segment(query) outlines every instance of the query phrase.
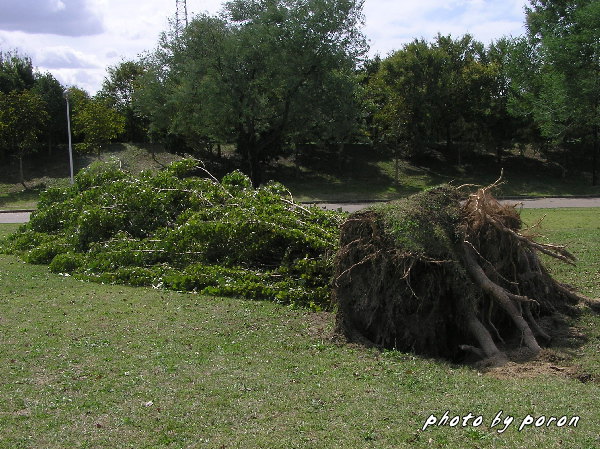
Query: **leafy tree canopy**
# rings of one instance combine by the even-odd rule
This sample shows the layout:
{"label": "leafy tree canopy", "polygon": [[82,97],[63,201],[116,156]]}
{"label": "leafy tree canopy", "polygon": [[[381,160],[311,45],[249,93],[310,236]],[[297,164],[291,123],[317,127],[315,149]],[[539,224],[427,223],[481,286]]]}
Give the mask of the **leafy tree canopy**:
{"label": "leafy tree canopy", "polygon": [[8,150],[18,157],[20,169],[20,181],[24,186],[23,159],[24,155],[35,150],[39,134],[48,118],[44,105],[43,99],[38,95],[30,90],[18,91],[14,90],[9,93],[0,93],[0,150]]}
{"label": "leafy tree canopy", "polygon": [[145,68],[142,62],[136,61],[124,61],[114,66],[107,69],[108,75],[104,80],[99,95],[108,100],[119,109],[124,109],[131,106],[134,89],[138,83],[140,77],[145,73]]}
{"label": "leafy tree canopy", "polygon": [[53,145],[59,142],[64,142],[67,137],[66,108],[66,104],[64,96],[65,92],[63,87],[60,83],[50,72],[35,75],[35,83],[32,90],[42,98],[44,104],[44,108],[48,115],[48,119],[42,130],[42,137],[47,143],[49,152],[51,152]]}
{"label": "leafy tree canopy", "polygon": [[125,123],[124,138],[130,141],[142,141],[146,139],[146,123],[135,110],[133,106],[133,94],[146,70],[144,64],[140,61],[124,61],[114,66],[107,69],[108,73],[97,96],[106,100],[108,105],[122,114],[125,118]]}
{"label": "leafy tree canopy", "polygon": [[31,60],[29,57],[21,55],[16,51],[10,52],[2,52],[0,49],[0,92],[8,93],[14,90],[25,90],[33,87],[35,80],[34,68]]}
{"label": "leafy tree canopy", "polygon": [[193,142],[204,139],[235,142],[255,185],[261,182],[261,164],[280,153],[282,145],[288,141],[322,138],[341,139],[350,131],[359,108],[355,88],[355,71],[357,60],[365,53],[366,45],[360,29],[362,21],[362,2],[355,0],[236,0],[227,3],[219,16],[202,15],[195,18],[181,35],[165,35],[159,48],[147,62],[151,69],[137,94],[137,104],[151,120],[150,130],[156,134],[178,133]]}
{"label": "leafy tree canopy", "polygon": [[104,145],[115,139],[124,131],[125,125],[125,118],[120,113],[113,109],[101,98],[92,98],[86,101],[82,101],[82,106],[74,113],[73,120],[73,125],[74,133],[83,136],[83,143],[79,144],[80,149],[100,152]]}
{"label": "leafy tree canopy", "polygon": [[389,146],[405,148],[408,154],[419,154],[434,145],[444,141],[448,151],[454,147],[453,143],[467,141],[485,144],[488,140],[500,137],[496,131],[505,114],[503,103],[506,93],[503,78],[503,54],[500,43],[491,46],[489,51],[469,34],[456,39],[449,36],[438,35],[432,43],[416,39],[382,61],[379,65],[377,73],[371,77],[369,84],[370,99],[373,104],[374,116],[373,136],[375,140]]}
{"label": "leafy tree canopy", "polygon": [[600,2],[593,0],[531,0],[527,11],[527,35],[516,42],[512,55],[511,74],[513,82],[513,95],[510,105],[512,113],[531,116],[544,135],[557,145],[575,144],[573,148],[579,148],[592,157],[593,176],[592,183],[598,184],[598,160],[600,149],[599,135],[600,125],[600,26]]}

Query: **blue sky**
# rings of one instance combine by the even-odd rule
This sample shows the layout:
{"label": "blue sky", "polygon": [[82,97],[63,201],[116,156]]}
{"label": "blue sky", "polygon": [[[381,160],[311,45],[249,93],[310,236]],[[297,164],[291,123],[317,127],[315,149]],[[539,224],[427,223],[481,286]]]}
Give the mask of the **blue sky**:
{"label": "blue sky", "polygon": [[[39,70],[52,72],[64,85],[77,85],[93,93],[99,88],[105,75],[105,67],[114,65],[123,59],[131,59],[156,46],[160,32],[168,28],[168,19],[175,15],[175,0],[0,0],[0,49],[5,51],[17,48],[21,53],[29,55]],[[377,53],[383,56],[416,38],[432,39],[437,33],[450,34],[456,37],[469,33],[486,44],[503,36],[517,36],[523,34],[524,9],[527,0],[364,0],[365,30],[373,55]],[[222,0],[187,0],[189,16],[200,12],[217,13],[221,8]]]}

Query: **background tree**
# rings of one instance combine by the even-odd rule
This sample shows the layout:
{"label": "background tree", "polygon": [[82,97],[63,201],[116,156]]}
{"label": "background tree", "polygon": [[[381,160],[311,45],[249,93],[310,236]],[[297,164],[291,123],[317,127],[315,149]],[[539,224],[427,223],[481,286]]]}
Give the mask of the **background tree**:
{"label": "background tree", "polygon": [[32,88],[35,82],[35,76],[32,62],[29,57],[21,55],[17,51],[7,52],[2,52],[0,49],[0,92],[8,93],[14,90],[20,91]]}
{"label": "background tree", "polygon": [[83,142],[77,145],[79,149],[87,151],[96,151],[98,156],[106,144],[115,139],[125,130],[125,118],[115,110],[109,107],[102,98],[92,98],[86,101],[80,101],[80,107],[77,106],[77,99],[75,102],[73,117],[72,121],[74,134],[83,136]]}
{"label": "background tree", "polygon": [[[593,185],[598,185],[598,172],[600,116],[600,22],[600,2],[592,0],[531,0],[526,12],[527,35],[516,43],[511,54],[511,73],[513,81],[511,110],[514,114],[526,117],[530,114],[544,136],[559,148],[574,150],[578,149],[591,160]],[[564,159],[577,159],[577,153],[571,152]]]}
{"label": "background tree", "polygon": [[0,93],[0,146],[7,149],[16,156],[19,162],[19,180],[26,188],[23,167],[23,160],[26,154],[35,151],[39,134],[43,128],[48,116],[44,108],[44,102],[42,98],[30,90],[18,91],[14,90],[9,93]]}
{"label": "background tree", "polygon": [[484,93],[480,109],[480,124],[486,146],[491,150],[495,151],[498,165],[502,163],[504,149],[510,148],[517,144],[523,145],[530,142],[533,137],[528,131],[531,125],[524,118],[511,115],[509,111],[511,80],[508,67],[510,63],[510,54],[514,44],[514,40],[507,38],[501,38],[486,49],[484,62],[486,73],[484,77],[485,82],[482,86]]}
{"label": "background tree", "polygon": [[[25,56],[21,55],[16,51],[11,51],[5,52],[0,49],[0,93],[8,94],[14,91],[19,92],[32,87],[34,83],[34,71],[31,59]],[[6,140],[3,145],[0,145],[0,160],[3,160],[15,150],[15,147]],[[8,122],[7,112],[3,111],[4,123]]]}
{"label": "background tree", "polygon": [[66,89],[65,94],[68,98],[70,108],[71,124],[72,128],[71,129],[73,142],[78,143],[82,143],[84,139],[83,128],[75,125],[76,118],[80,111],[83,111],[86,106],[91,100],[90,95],[83,89],[73,86]]}
{"label": "background tree", "polygon": [[60,142],[65,142],[67,135],[66,110],[66,104],[64,96],[65,90],[58,80],[54,76],[48,72],[43,74],[36,74],[35,81],[32,91],[39,95],[42,99],[44,104],[44,109],[49,116],[41,132],[41,139],[46,142],[49,156],[52,156],[53,146]]}
{"label": "background tree", "polygon": [[145,72],[145,65],[140,61],[124,61],[114,66],[107,69],[108,73],[104,80],[98,96],[106,100],[107,104],[119,112],[125,119],[124,139],[131,142],[140,142],[147,139],[147,125],[140,115],[135,111],[133,104],[133,94],[136,89],[141,78]]}
{"label": "background tree", "polygon": [[405,146],[409,155],[413,155],[421,152],[427,147],[431,139],[432,119],[430,107],[432,94],[434,76],[432,72],[433,59],[428,43],[423,40],[415,40],[389,56],[380,63],[378,73],[371,79],[370,88],[370,96],[375,106],[374,123],[380,143],[392,147]]}
{"label": "background tree", "polygon": [[[462,148],[466,146],[474,147],[482,141],[482,132],[481,113],[488,107],[485,87],[488,82],[489,72],[483,60],[485,53],[484,46],[468,34],[455,40],[450,36],[438,35],[432,45],[438,80],[434,83],[433,109],[432,113],[434,129],[434,134],[439,142],[444,141],[448,155],[456,152],[458,165],[461,164]],[[455,148],[454,142],[461,142]]]}
{"label": "background tree", "polygon": [[144,79],[138,98],[139,104],[151,120],[151,131],[178,134],[194,141],[204,138],[234,141],[254,184],[261,184],[264,163],[279,154],[284,144],[296,140],[326,136],[332,139],[342,139],[348,124],[359,112],[355,88],[355,64],[367,47],[359,30],[362,19],[362,2],[355,0],[234,0],[226,4],[220,17],[200,16],[191,22],[181,37],[165,36],[160,47],[150,60],[151,75]]}
{"label": "background tree", "polygon": [[[373,77],[370,86],[371,98],[377,106],[374,121],[379,139],[387,145],[403,147],[406,153],[413,156],[420,154],[430,148],[443,146],[448,156],[456,153],[459,165],[461,161],[461,147],[466,145],[475,146],[484,142],[486,119],[489,112],[492,95],[489,90],[495,87],[491,81],[493,73],[487,65],[485,47],[467,34],[459,39],[438,35],[432,43],[416,39],[382,61],[377,75]],[[461,142],[455,148],[454,142]]]}

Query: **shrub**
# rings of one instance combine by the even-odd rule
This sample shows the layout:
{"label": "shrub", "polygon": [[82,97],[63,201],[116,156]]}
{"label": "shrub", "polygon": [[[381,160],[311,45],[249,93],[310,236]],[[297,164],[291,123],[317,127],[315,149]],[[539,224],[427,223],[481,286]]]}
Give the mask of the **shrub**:
{"label": "shrub", "polygon": [[49,266],[50,271],[57,273],[71,273],[81,267],[84,263],[84,257],[82,254],[68,253],[64,253],[60,254],[57,254],[52,260]]}

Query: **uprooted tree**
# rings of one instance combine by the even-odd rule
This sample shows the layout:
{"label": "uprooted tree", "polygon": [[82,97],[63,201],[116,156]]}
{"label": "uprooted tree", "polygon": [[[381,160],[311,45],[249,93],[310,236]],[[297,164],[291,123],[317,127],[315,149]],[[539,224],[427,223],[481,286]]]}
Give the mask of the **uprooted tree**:
{"label": "uprooted tree", "polygon": [[336,258],[333,285],[333,299],[338,305],[337,328],[351,340],[375,346],[405,350],[457,360],[467,353],[500,361],[507,360],[507,350],[524,345],[533,355],[552,339],[552,330],[540,326],[540,317],[558,312],[571,313],[578,302],[589,301],[553,279],[540,261],[539,252],[573,265],[575,258],[564,247],[536,242],[531,233],[523,230],[520,217],[514,206],[500,204],[490,192],[494,186],[483,188],[467,196],[458,187],[442,186],[397,202],[387,204],[353,214],[342,226],[340,248]]}

